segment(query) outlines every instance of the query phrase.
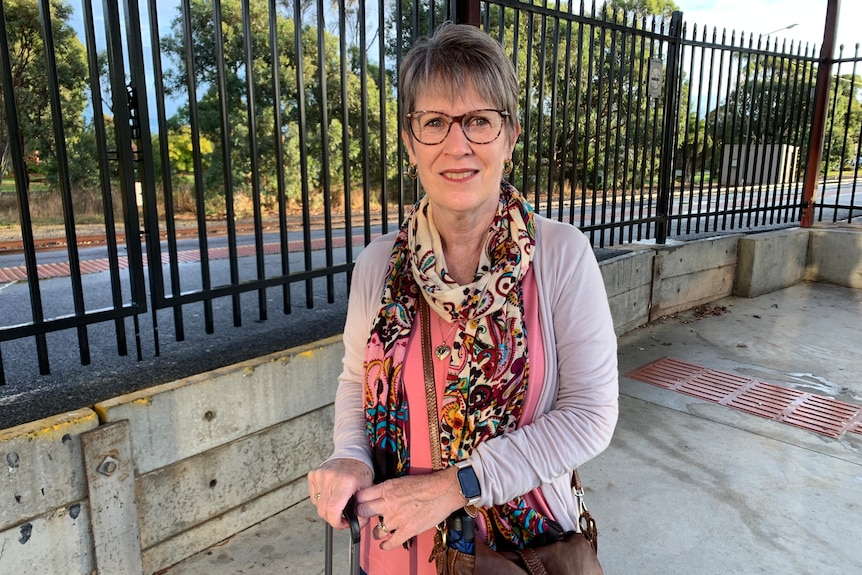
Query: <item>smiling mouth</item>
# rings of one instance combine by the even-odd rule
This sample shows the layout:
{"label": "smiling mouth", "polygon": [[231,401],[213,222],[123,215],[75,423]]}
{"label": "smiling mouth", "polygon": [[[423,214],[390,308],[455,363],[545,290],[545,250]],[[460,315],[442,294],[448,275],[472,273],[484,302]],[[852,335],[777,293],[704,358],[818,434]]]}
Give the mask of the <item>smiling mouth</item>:
{"label": "smiling mouth", "polygon": [[450,179],[455,180],[461,180],[466,179],[476,174],[476,171],[466,171],[462,172],[448,172],[444,173],[444,176]]}

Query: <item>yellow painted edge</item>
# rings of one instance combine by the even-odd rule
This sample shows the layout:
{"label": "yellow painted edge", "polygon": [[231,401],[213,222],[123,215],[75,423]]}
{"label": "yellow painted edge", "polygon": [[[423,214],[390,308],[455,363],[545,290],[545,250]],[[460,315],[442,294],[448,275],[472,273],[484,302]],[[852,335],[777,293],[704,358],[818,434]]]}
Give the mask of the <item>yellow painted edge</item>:
{"label": "yellow painted edge", "polygon": [[[26,440],[43,439],[53,440],[57,436],[61,437],[69,432],[69,430],[78,427],[95,428],[100,423],[96,412],[88,408],[67,412],[32,422],[26,423],[0,431],[0,443],[15,440],[28,439]],[[76,430],[77,435],[83,430]]]}

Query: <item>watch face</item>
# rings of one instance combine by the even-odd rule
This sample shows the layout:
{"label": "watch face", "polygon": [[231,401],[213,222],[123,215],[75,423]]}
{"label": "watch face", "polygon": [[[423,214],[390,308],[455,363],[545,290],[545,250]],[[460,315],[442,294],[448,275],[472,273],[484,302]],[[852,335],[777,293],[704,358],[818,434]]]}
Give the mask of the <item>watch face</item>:
{"label": "watch face", "polygon": [[458,469],[458,477],[462,494],[468,501],[481,496],[481,489],[475,472],[471,466]]}

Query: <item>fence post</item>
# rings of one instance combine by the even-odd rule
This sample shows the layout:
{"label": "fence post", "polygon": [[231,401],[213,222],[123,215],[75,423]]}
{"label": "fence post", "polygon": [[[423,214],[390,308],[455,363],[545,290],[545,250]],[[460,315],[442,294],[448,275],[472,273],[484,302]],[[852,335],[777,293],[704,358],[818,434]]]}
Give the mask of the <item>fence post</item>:
{"label": "fence post", "polygon": [[840,0],[828,0],[823,43],[821,47],[821,56],[818,64],[813,117],[809,140],[809,147],[804,179],[803,194],[803,201],[800,222],[801,227],[808,228],[812,226],[814,221],[814,199],[822,157],[822,150],[827,118],[828,102],[831,80],[831,71],[840,4]]}
{"label": "fence post", "polygon": [[454,19],[457,24],[469,24],[475,26],[480,26],[480,0],[455,0],[455,15]]}
{"label": "fence post", "polygon": [[673,176],[674,160],[678,114],[677,90],[679,75],[683,21],[683,12],[675,11],[672,15],[668,36],[667,65],[665,71],[662,137],[659,162],[659,193],[656,209],[657,216],[656,225],[656,244],[665,244],[669,231],[669,212],[674,183]]}
{"label": "fence post", "polygon": [[95,428],[81,434],[81,442],[84,458],[87,481],[95,559],[99,575],[139,575],[143,574],[141,543],[138,512],[135,497],[135,476],[131,440],[131,427],[127,419]]}

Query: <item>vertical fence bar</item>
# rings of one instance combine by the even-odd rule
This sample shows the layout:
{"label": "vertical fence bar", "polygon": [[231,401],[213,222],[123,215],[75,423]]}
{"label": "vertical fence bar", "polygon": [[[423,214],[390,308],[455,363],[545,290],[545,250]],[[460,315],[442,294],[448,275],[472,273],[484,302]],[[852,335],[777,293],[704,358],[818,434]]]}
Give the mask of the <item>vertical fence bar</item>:
{"label": "vertical fence bar", "polygon": [[[583,212],[585,187],[582,187],[580,197],[578,197],[579,171],[578,143],[580,135],[581,115],[581,95],[590,88],[588,83],[582,89],[582,72],[583,60],[582,53],[584,42],[584,31],[587,25],[579,21],[577,25],[577,47],[574,51],[577,58],[575,74],[575,88],[574,117],[572,123],[572,145],[573,151],[571,164],[572,164],[570,181],[571,189],[571,196],[569,212],[569,221],[574,225],[583,225]],[[576,220],[575,211],[578,202],[581,206],[580,219]],[[584,7],[584,2],[581,0],[580,7],[580,15],[583,15]],[[585,164],[580,172],[585,172]]]}
{"label": "vertical fence bar", "polygon": [[[701,110],[704,82],[704,70],[706,66],[706,49],[705,45],[707,31],[705,25],[702,30],[702,44],[700,50],[698,88],[695,109],[694,157],[691,163],[692,169],[690,189],[691,197],[689,203],[690,214],[687,226],[687,233],[691,231],[691,217],[696,185],[698,189],[697,196],[697,205],[694,211],[695,229],[696,234],[701,231],[701,216],[703,204],[704,184],[704,158],[707,147],[706,134],[707,122],[704,118],[702,150],[701,146]],[[709,102],[710,92],[712,85],[712,75],[710,74],[707,90],[707,102]],[[700,179],[699,184],[695,182],[698,166],[700,170]],[[694,59],[695,49],[692,48],[692,62]]]}
{"label": "vertical fence bar", "polygon": [[[130,170],[131,180],[124,178],[125,187],[121,186],[126,233],[126,244],[129,260],[129,271],[131,294],[135,306],[142,312],[146,311],[146,290],[143,272],[143,259],[140,228],[137,206],[136,181],[140,182],[147,220],[152,224],[152,228],[146,231],[154,233],[147,241],[147,246],[154,248],[154,255],[150,262],[150,273],[161,282],[162,276],[155,192],[154,169],[145,73],[140,22],[141,18],[138,0],[125,0],[125,25],[127,32],[130,83],[128,87],[131,100],[127,104],[130,108],[129,113],[135,121],[135,129],[131,131],[130,154],[137,167]],[[136,316],[134,322],[139,357],[141,356],[138,324]]]}
{"label": "vertical fence bar", "polygon": [[[196,200],[197,246],[202,255],[208,253],[207,222],[205,204],[204,174],[201,149],[201,126],[197,95],[197,88],[195,43],[191,26],[193,21],[191,10],[190,0],[182,0],[183,28],[188,99],[189,103],[189,120],[193,151],[195,196]],[[206,292],[212,289],[211,271],[208,258],[200,257],[201,290]],[[205,333],[214,333],[213,305],[211,299],[205,298],[203,303]],[[185,335],[181,324],[177,324],[176,340],[181,342]],[[174,294],[180,294],[180,283],[171,286]]]}
{"label": "vertical fence bar", "polygon": [[[294,2],[294,46],[296,61],[296,88],[297,100],[295,105],[298,124],[297,128],[299,137],[300,149],[307,151],[308,147],[304,67],[304,57],[302,39],[303,32],[301,2]],[[304,269],[309,272],[313,266],[311,250],[309,181],[308,162],[305,154],[301,154],[300,161],[301,176],[302,228],[304,263]],[[306,309],[312,309],[314,299],[312,279],[305,280]],[[363,116],[363,131],[366,136],[363,140],[363,144],[367,144],[367,114]],[[365,85],[362,89],[363,107],[366,100]],[[360,0],[360,10],[364,12],[364,1]],[[363,83],[365,78],[365,68],[362,72]],[[365,51],[361,50],[364,63]],[[368,217],[368,208],[366,207],[366,221]]]}
{"label": "vertical fence bar", "polygon": [[[367,74],[368,66],[366,45],[367,39],[365,24],[367,20],[365,0],[358,0],[358,17],[360,52],[360,80],[361,102],[361,132],[362,136],[361,147],[363,194],[364,229],[364,242],[366,246],[371,240],[371,221],[370,217],[371,211],[370,199],[371,191],[369,185],[370,176],[368,151],[369,143],[369,136],[368,125],[369,117],[367,91]],[[414,5],[414,13],[419,11]],[[432,6],[431,13],[432,19],[434,10]]]}
{"label": "vertical fence bar", "polygon": [[[246,112],[248,124],[248,138],[252,193],[252,201],[254,228],[253,234],[254,238],[256,274],[258,280],[264,280],[266,276],[264,257],[263,222],[261,207],[261,186],[257,120],[256,83],[256,76],[254,68],[254,46],[252,34],[252,16],[249,2],[241,2],[243,44],[246,88]],[[265,321],[268,315],[266,290],[262,288],[257,290],[258,294],[258,321]]]}
{"label": "vertical fence bar", "polygon": [[[693,197],[693,192],[687,189],[689,180],[687,167],[694,162],[692,158],[696,152],[689,147],[690,133],[692,129],[696,132],[696,123],[692,127],[690,110],[691,98],[691,83],[690,79],[694,77],[694,51],[692,47],[688,52],[689,71],[688,76],[689,81],[687,92],[683,93],[684,88],[681,73],[680,84],[680,93],[678,103],[679,108],[677,114],[684,114],[684,124],[682,138],[682,158],[679,164],[675,162],[674,171],[674,182],[676,178],[677,164],[679,168],[680,175],[679,190],[679,204],[678,213],[680,217],[677,221],[677,234],[681,233],[683,220],[684,206],[687,197],[687,208],[688,214],[685,218],[686,226],[686,233],[690,233],[691,217],[691,212]],[[684,43],[681,47],[681,62],[686,61],[686,46]],[[697,25],[692,28],[692,39],[697,35]],[[683,29],[683,40],[686,40],[687,29]],[[685,102],[681,101],[685,95]]]}
{"label": "vertical fence bar", "polygon": [[[651,135],[649,128],[649,108],[655,108],[653,99],[647,94],[646,102],[644,102],[644,93],[648,91],[649,73],[649,67],[648,63],[652,57],[655,42],[651,40],[649,44],[649,52],[647,53],[646,35],[642,35],[640,39],[640,51],[642,55],[638,74],[640,86],[637,99],[637,111],[644,110],[643,119],[640,113],[637,114],[635,131],[637,140],[640,144],[640,151],[635,150],[635,165],[634,172],[636,176],[635,187],[638,199],[638,211],[637,238],[640,242],[644,237],[644,229],[645,205],[651,197],[651,181],[648,181],[647,158],[647,151]],[[641,20],[642,29],[647,30],[647,19],[645,15]],[[650,27],[653,32],[655,28],[655,19],[652,17]],[[629,238],[632,238],[633,231],[630,226]],[[638,166],[638,157],[640,161]]]}
{"label": "vertical fence bar", "polygon": [[[836,118],[839,106],[838,103],[839,84],[837,78],[840,73],[840,62],[835,77],[836,75],[836,83],[830,87],[832,98],[831,105],[828,106],[828,127],[825,127],[825,134],[824,141],[825,151],[819,167],[822,171],[822,177],[820,180],[820,201],[818,202],[817,217],[818,221],[822,221],[826,198],[827,179],[830,167],[830,161],[832,153],[833,135],[835,130]],[[831,68],[835,61],[830,62],[830,80],[833,75]],[[839,47],[839,60],[841,55]]]}
{"label": "vertical fence bar", "polygon": [[[536,132],[538,136],[536,140],[536,153],[534,186],[535,190],[535,203],[536,209],[540,209],[541,204],[542,178],[542,164],[545,157],[542,144],[546,144],[543,132],[544,127],[546,78],[547,16],[543,14],[540,17],[539,31],[539,46],[537,58],[538,74],[538,91],[536,111]],[[546,198],[545,216],[550,218],[550,197]]]}
{"label": "vertical fence bar", "polygon": [[677,92],[676,87],[679,75],[679,61],[681,49],[682,27],[682,12],[676,10],[672,16],[668,37],[668,44],[662,134],[662,139],[660,159],[659,194],[657,205],[656,243],[660,245],[666,244],[669,228],[669,207],[673,184],[673,160],[675,144],[676,126]]}
{"label": "vertical fence bar", "polygon": [[[718,173],[716,166],[716,157],[720,151],[721,155],[723,161],[723,149],[716,150],[717,143],[719,142],[719,116],[721,107],[719,104],[722,91],[725,66],[725,55],[727,51],[724,47],[726,43],[726,31],[722,31],[722,47],[719,51],[718,80],[716,91],[716,106],[714,115],[713,132],[713,150],[710,156],[710,189],[712,192],[715,182],[714,174]],[[726,213],[727,205],[725,200],[724,210],[721,210],[721,200],[722,196],[727,197],[726,191],[722,195],[722,189],[721,180],[719,180],[715,195],[716,201],[716,207],[713,218],[713,230],[719,230],[718,220],[719,213],[723,211]],[[726,127],[727,115],[727,106],[728,100],[725,95],[723,123]],[[717,28],[714,27],[712,37],[714,44],[717,40]],[[728,77],[728,88],[731,83]],[[722,171],[722,179],[726,177]],[[713,48],[713,58],[715,50]]]}
{"label": "vertical fence bar", "polygon": [[[378,52],[378,60],[380,64],[378,68],[378,79],[380,140],[379,163],[381,167],[380,187],[381,209],[381,234],[389,233],[389,198],[387,170],[390,160],[387,156],[387,130],[386,113],[387,105],[386,101],[388,92],[386,87],[387,81],[386,68],[384,64],[386,60],[385,45],[383,35],[386,24],[385,18],[386,14],[382,0],[378,5],[378,32],[377,36]],[[330,291],[330,304],[334,299],[334,291]],[[331,281],[331,276],[328,276],[328,281]]]}
{"label": "vertical fence bar", "polygon": [[[568,138],[570,121],[571,71],[572,20],[566,20],[565,43],[566,47],[563,62],[564,71],[563,76],[562,115],[560,127],[560,148],[558,181],[559,191],[559,206],[557,218],[560,222],[565,221],[564,208],[568,200],[570,211],[574,204],[575,185],[573,179],[568,168],[569,164],[569,152],[570,146],[566,143]],[[568,198],[566,198],[565,185],[568,180],[570,187]],[[568,7],[570,14],[574,4],[570,3]],[[574,224],[570,218],[569,223]]]}
{"label": "vertical fence bar", "polygon": [[[12,154],[12,164],[16,185],[16,193],[27,277],[32,320],[34,324],[41,324],[44,320],[41,290],[39,284],[35,245],[29,203],[29,177],[26,170],[23,139],[20,129],[16,95],[12,73],[12,64],[6,28],[6,17],[3,2],[0,0],[0,72],[3,90],[7,133]],[[46,337],[43,332],[34,336],[40,375],[50,374],[50,368]],[[5,373],[0,355],[0,384],[6,384]]]}
{"label": "vertical fence bar", "polygon": [[[161,62],[161,50],[156,50],[152,57],[157,116],[163,199],[163,208],[165,212],[165,225],[169,264],[169,273],[172,290],[181,293],[178,259],[177,232],[175,218],[174,201],[165,100],[164,77]],[[159,46],[160,37],[158,21],[158,9],[156,0],[149,0],[148,6],[151,46]],[[158,280],[148,268],[151,288],[152,309],[157,310],[156,300],[164,300],[164,288],[163,279]],[[184,325],[181,305],[171,305],[176,333],[180,339],[184,332]],[[152,317],[155,354],[159,355],[158,314],[153,312]],[[147,233],[153,235],[153,226],[155,230],[154,242],[159,242],[158,220],[156,217]],[[149,240],[147,246],[148,254],[153,254]],[[198,144],[195,140],[193,146]]]}
{"label": "vertical fence bar", "polygon": [[[610,168],[612,173],[609,204],[610,208],[610,214],[608,218],[608,202],[603,202],[602,211],[602,220],[603,230],[600,237],[600,246],[605,247],[605,228],[609,231],[608,235],[609,245],[613,244],[613,232],[616,221],[619,163],[621,134],[624,129],[620,116],[622,107],[622,89],[616,89],[616,102],[612,103],[609,90],[608,113],[609,123],[613,123],[612,136],[609,141],[614,143],[610,150],[611,154],[606,154],[606,165],[610,164],[611,160],[608,156],[612,156],[612,164]],[[622,82],[625,35],[622,31],[612,29],[610,50],[611,58],[609,69],[610,86],[621,86]],[[620,14],[620,20],[625,24],[626,16],[625,12],[621,9],[612,11],[612,22],[617,25],[618,21],[617,14]],[[607,189],[607,180],[604,187]]]}
{"label": "vertical fence bar", "polygon": [[[606,221],[606,208],[608,201],[608,186],[609,158],[614,148],[611,135],[612,97],[611,90],[613,83],[612,75],[613,71],[613,50],[615,46],[615,33],[610,27],[603,25],[600,32],[599,73],[598,88],[599,99],[595,130],[597,135],[602,131],[602,124],[604,123],[603,147],[597,144],[596,163],[596,175],[593,193],[592,212],[592,225],[599,224],[598,237],[598,245],[604,248],[604,225]],[[615,10],[603,4],[602,9],[602,22],[606,25],[609,13],[615,15]],[[610,35],[610,45],[608,49],[605,48],[608,35]],[[597,195],[601,189],[601,203],[599,204]],[[597,210],[602,210],[598,216]],[[595,238],[594,232],[590,235]],[[601,161],[601,169],[598,168]]]}
{"label": "vertical fence bar", "polygon": [[[99,177],[105,222],[112,304],[114,309],[121,309],[123,304],[114,216],[114,209],[111,191],[110,167],[108,162],[107,137],[103,109],[100,80],[100,69],[96,44],[92,4],[91,0],[84,0],[82,4],[87,57],[93,115],[93,123],[96,135],[96,142],[98,154]],[[123,356],[127,355],[127,345],[124,318],[115,318],[115,329],[118,355]]]}
{"label": "vertical fence bar", "polygon": [[[345,261],[353,263],[353,239],[352,206],[350,158],[350,143],[348,91],[349,66],[347,40],[347,12],[345,0],[338,0],[339,35],[340,72],[341,92],[342,156],[344,216]],[[400,172],[403,165],[403,147],[399,146],[398,156],[399,176],[399,182],[403,182]],[[397,24],[397,29],[401,31],[403,14],[400,1],[397,6],[398,13]],[[347,274],[348,291],[351,283],[352,271]],[[400,63],[401,41],[398,45],[399,55],[396,62]],[[403,213],[399,210],[399,221],[403,220]],[[397,32],[396,37],[400,40],[402,35]],[[401,119],[399,113],[398,120],[400,126]],[[289,286],[285,285],[285,291]]]}
{"label": "vertical fence bar", "polygon": [[[327,268],[332,268],[334,263],[333,252],[332,229],[332,207],[330,193],[330,167],[329,152],[330,148],[329,131],[329,104],[328,100],[325,34],[326,27],[324,2],[318,0],[317,7],[317,40],[319,84],[318,103],[320,114],[321,153],[320,184],[323,190],[324,222],[325,264]],[[335,295],[334,274],[327,274],[326,279],[327,303],[333,303]],[[385,223],[386,217],[386,202],[384,185],[382,207]],[[386,94],[381,85],[380,94]],[[385,166],[385,162],[381,161],[381,166]]]}
{"label": "vertical fence bar", "polygon": [[[222,173],[223,179],[228,246],[230,277],[231,285],[236,285],[240,282],[238,264],[234,179],[233,181],[232,140],[233,125],[230,118],[227,83],[227,74],[225,53],[225,40],[223,30],[223,14],[221,0],[212,0],[213,12],[213,25],[217,77],[221,142]],[[234,326],[238,327],[242,324],[240,295],[235,293],[231,295]]]}
{"label": "vertical fence bar", "polygon": [[[273,111],[273,134],[276,158],[276,180],[280,253],[279,254],[281,274],[286,277],[290,274],[288,229],[287,222],[287,194],[285,176],[285,150],[283,132],[284,118],[281,87],[281,73],[280,66],[274,65],[272,69]],[[278,27],[279,8],[275,0],[268,0],[270,57],[272,62],[280,62],[281,47],[279,42]],[[284,283],[282,287],[282,314],[290,314],[292,302],[290,284]],[[347,140],[347,123],[345,119],[343,128],[345,132],[343,137],[345,147]],[[345,163],[345,173],[349,172]]]}
{"label": "vertical fence bar", "polygon": [[[522,161],[522,182],[520,188],[525,197],[529,199],[529,163],[532,140],[531,135],[533,135],[531,110],[533,109],[532,102],[533,68],[533,47],[534,39],[533,34],[534,14],[531,10],[527,15],[526,34],[526,62],[525,81],[526,87],[524,95],[523,113],[524,117],[522,135],[524,155]],[[534,197],[534,205],[538,205],[537,193]],[[514,173],[510,176],[514,179]]]}
{"label": "vertical fence bar", "polygon": [[[698,213],[700,214],[702,210],[704,199],[706,200],[707,208],[703,224],[704,231],[709,231],[709,220],[708,215],[712,205],[712,182],[713,172],[710,170],[710,180],[707,186],[705,174],[707,172],[706,165],[708,152],[711,158],[714,141],[711,145],[708,138],[709,126],[709,115],[708,110],[703,116],[703,149],[700,155],[700,178],[698,196]],[[712,92],[714,75],[715,49],[710,46],[709,53],[709,72],[706,95],[707,110],[712,100]],[[701,62],[699,86],[703,86],[703,78],[707,57],[706,45],[708,36],[708,28],[704,26],[702,34],[702,40],[704,44],[701,51]],[[700,114],[702,90],[699,88],[697,109]],[[696,231],[700,233],[700,217],[698,217]]]}
{"label": "vertical fence bar", "polygon": [[[63,213],[67,247],[66,251],[69,259],[70,278],[75,315],[79,319],[86,314],[81,277],[71,184],[64,126],[64,118],[59,90],[59,79],[57,70],[50,1],[40,0],[38,4],[38,12],[44,42],[49,98],[53,122],[54,140],[59,171],[59,181],[63,202]],[[82,365],[88,365],[90,361],[89,340],[86,325],[82,323],[77,326],[79,353]]]}

